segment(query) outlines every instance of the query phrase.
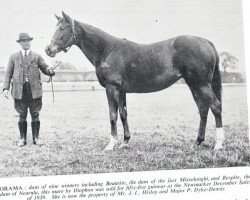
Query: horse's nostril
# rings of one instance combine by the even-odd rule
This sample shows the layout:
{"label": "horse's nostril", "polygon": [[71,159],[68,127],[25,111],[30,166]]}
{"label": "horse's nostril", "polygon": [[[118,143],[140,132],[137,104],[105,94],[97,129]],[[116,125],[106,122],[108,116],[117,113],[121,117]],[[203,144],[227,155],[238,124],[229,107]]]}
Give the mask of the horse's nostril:
{"label": "horse's nostril", "polygon": [[50,51],[50,49],[48,45],[45,50],[45,52],[49,53]]}

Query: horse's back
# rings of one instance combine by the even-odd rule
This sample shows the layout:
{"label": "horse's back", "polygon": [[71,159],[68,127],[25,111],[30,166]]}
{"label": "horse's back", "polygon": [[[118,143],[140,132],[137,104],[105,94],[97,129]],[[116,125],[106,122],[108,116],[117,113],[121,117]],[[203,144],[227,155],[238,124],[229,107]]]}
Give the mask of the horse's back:
{"label": "horse's back", "polygon": [[127,40],[121,39],[117,45],[113,55],[111,57],[117,64],[115,64],[122,75],[122,80],[123,86],[127,92],[143,93],[152,92],[158,91],[166,88],[176,82],[180,78],[180,74],[178,69],[173,68],[172,58],[174,53],[172,43],[174,39],[171,39],[155,43],[149,44],[140,44]]}
{"label": "horse's back", "polygon": [[122,39],[117,40],[113,49],[109,56],[103,62],[99,71],[99,77],[102,76],[105,80],[122,86],[127,93],[142,93],[153,92],[165,89],[166,88],[173,84],[182,77],[187,77],[188,75],[200,77],[203,81],[203,77],[210,76],[213,69],[208,69],[207,63],[211,62],[213,63],[214,52],[208,40],[192,36],[181,36],[150,44],[139,44],[128,40]]}

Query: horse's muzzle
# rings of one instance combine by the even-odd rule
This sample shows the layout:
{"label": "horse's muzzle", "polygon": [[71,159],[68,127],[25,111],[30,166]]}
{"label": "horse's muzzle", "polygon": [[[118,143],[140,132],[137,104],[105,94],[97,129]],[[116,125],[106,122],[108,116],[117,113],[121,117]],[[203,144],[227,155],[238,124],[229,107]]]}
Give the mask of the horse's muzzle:
{"label": "horse's muzzle", "polygon": [[51,57],[54,57],[56,53],[52,51],[49,45],[45,48],[45,50],[46,54]]}

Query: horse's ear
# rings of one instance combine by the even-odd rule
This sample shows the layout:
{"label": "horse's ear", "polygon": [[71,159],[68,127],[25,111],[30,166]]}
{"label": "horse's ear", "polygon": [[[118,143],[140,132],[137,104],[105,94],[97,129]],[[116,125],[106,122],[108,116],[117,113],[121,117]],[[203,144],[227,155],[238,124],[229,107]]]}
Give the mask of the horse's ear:
{"label": "horse's ear", "polygon": [[64,11],[62,11],[62,15],[66,22],[71,22],[71,20],[69,16],[64,13]]}
{"label": "horse's ear", "polygon": [[58,16],[56,14],[55,16],[59,22],[61,19],[63,18]]}

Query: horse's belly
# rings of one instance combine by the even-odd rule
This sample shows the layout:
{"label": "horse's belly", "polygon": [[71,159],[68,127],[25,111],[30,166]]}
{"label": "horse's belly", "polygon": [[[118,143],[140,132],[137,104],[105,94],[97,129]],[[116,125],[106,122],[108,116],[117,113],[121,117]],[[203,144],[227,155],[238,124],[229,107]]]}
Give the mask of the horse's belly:
{"label": "horse's belly", "polygon": [[181,78],[181,75],[177,74],[168,74],[170,75],[164,74],[153,77],[154,78],[150,79],[141,81],[139,80],[129,81],[125,81],[123,82],[123,86],[126,92],[129,93],[143,93],[156,92],[164,89],[170,86],[175,83],[175,82]]}

